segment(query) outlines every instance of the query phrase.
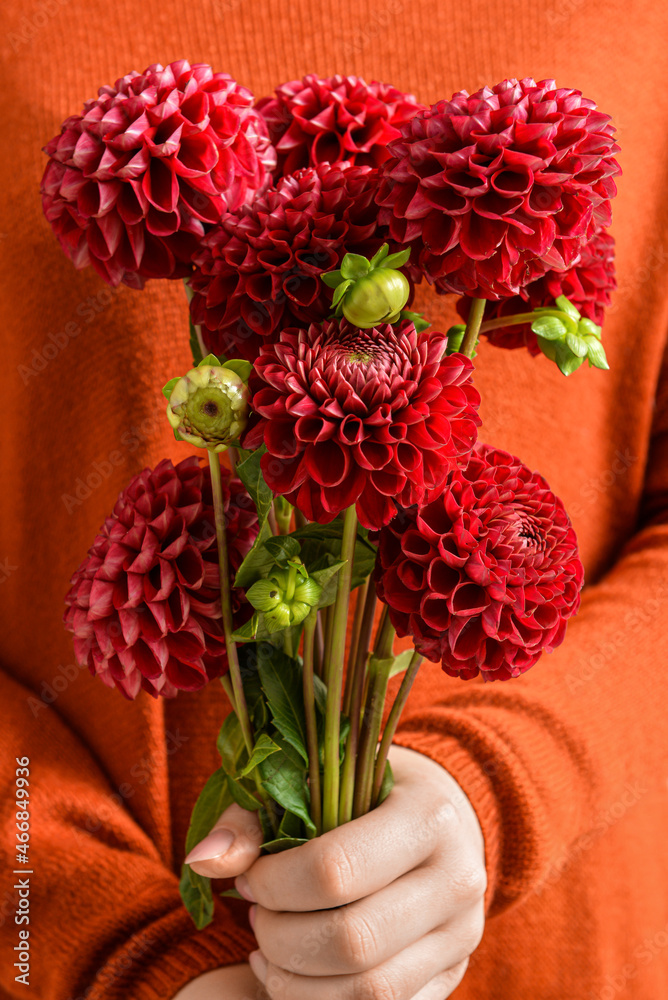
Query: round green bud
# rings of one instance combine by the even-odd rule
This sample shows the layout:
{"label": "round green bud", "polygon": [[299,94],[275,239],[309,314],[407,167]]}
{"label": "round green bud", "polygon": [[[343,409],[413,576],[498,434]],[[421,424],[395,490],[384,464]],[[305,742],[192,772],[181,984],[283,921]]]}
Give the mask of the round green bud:
{"label": "round green bud", "polygon": [[348,289],[342,299],[342,313],[350,323],[363,329],[371,328],[382,323],[392,323],[398,321],[400,313],[408,301],[410,290],[409,282],[403,273],[394,269],[381,267],[373,270],[367,275],[355,281]]}
{"label": "round green bud", "polygon": [[266,579],[262,579],[253,584],[246,592],[246,597],[255,610],[263,612],[271,611],[281,604],[283,599],[283,590],[279,588],[273,580]]}
{"label": "round green bud", "polygon": [[174,385],[167,406],[167,416],[170,423],[184,441],[215,452],[221,452],[237,439],[246,427],[248,419],[248,388],[240,376],[235,372],[224,367],[204,365],[191,370]]}

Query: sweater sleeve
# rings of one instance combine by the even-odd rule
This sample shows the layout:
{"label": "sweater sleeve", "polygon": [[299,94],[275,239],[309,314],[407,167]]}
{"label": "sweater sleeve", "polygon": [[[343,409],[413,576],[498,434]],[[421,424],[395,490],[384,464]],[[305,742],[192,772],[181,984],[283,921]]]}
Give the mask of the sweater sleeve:
{"label": "sweater sleeve", "polygon": [[[14,964],[26,939],[19,931],[29,931],[29,982],[35,994],[47,1000],[166,1000],[197,975],[223,965],[244,961],[253,945],[252,933],[231,907],[218,904],[215,920],[205,931],[196,931],[180,900],[176,875],[166,866],[157,849],[118,798],[91,752],[66,725],[53,708],[34,714],[32,692],[0,672],[0,703],[12,709],[4,713],[0,733],[2,789],[0,863],[4,883],[0,911],[0,993],[8,998],[26,996],[25,982],[14,979],[24,971]],[[17,850],[16,806],[17,760],[29,755],[29,832],[28,865]],[[16,923],[26,913],[30,922]]]}
{"label": "sweater sleeve", "polygon": [[664,365],[663,382],[658,395],[638,531],[625,546],[612,568],[596,584],[584,588],[580,613],[570,622],[564,645],[525,674],[506,683],[481,683],[449,679],[435,664],[423,664],[394,741],[432,757],[455,777],[477,812],[485,836],[489,914],[499,913],[511,904],[557,880],[578,844],[589,843],[610,813],[644,797],[665,792],[665,776],[668,771],[668,744],[665,727],[665,706],[668,694],[668,507],[668,373]]}

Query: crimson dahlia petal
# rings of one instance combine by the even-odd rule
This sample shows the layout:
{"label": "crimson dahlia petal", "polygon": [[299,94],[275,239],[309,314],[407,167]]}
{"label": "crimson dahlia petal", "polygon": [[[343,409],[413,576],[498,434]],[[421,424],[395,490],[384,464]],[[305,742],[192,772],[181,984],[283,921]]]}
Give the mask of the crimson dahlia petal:
{"label": "crimson dahlia petal", "polygon": [[485,87],[471,96],[464,90],[418,114],[399,127],[403,135],[388,146],[391,156],[383,165],[383,179],[378,198],[381,224],[388,226],[392,239],[414,247],[410,267],[415,282],[423,275],[440,291],[493,299],[518,294],[525,285],[551,270],[563,270],[576,264],[581,248],[597,230],[610,224],[610,200],[616,192],[614,176],[621,171],[613,155],[618,149],[611,120],[577,90],[558,88],[553,80],[506,80],[492,88]]}
{"label": "crimson dahlia petal", "polygon": [[196,268],[190,283],[195,294],[190,305],[193,322],[201,327],[205,344],[214,354],[255,360],[262,344],[276,337],[281,328],[323,321],[331,311],[332,291],[319,279],[323,272],[336,269],[347,251],[370,256],[381,246],[385,235],[378,227],[375,199],[379,172],[370,166],[340,165],[323,164],[281,179],[277,187],[242,211],[226,215],[204,240],[202,249],[195,258]]}
{"label": "crimson dahlia petal", "polygon": [[244,447],[267,446],[261,464],[267,484],[277,493],[282,494],[309,519],[325,524],[354,503],[360,521],[366,528],[377,529],[394,517],[397,507],[420,503],[442,484],[450,469],[468,458],[477,436],[479,396],[471,381],[472,363],[461,354],[444,357],[445,337],[438,333],[418,335],[412,323],[361,330],[343,320],[314,324],[306,329],[284,329],[275,343],[263,346],[250,378],[251,404],[256,416],[245,437]]}
{"label": "crimson dahlia petal", "polygon": [[252,107],[253,95],[226,74],[214,73],[208,65],[177,61],[165,67],[155,63],[140,74],[133,72],[100,89],[98,98],[85,102],[82,116],[72,116],[63,123],[60,134],[43,149],[49,157],[41,185],[43,210],[64,250],[78,269],[90,264],[111,286],[123,283],[140,289],[148,278],[177,278],[189,275],[193,256],[205,231],[225,213],[246,203],[269,186],[276,156],[263,119]]}
{"label": "crimson dahlia petal", "polygon": [[[580,312],[584,316],[601,326],[603,322],[605,309],[611,304],[611,295],[617,286],[615,274],[614,253],[614,238],[604,230],[598,230],[583,248],[578,263],[564,271],[551,271],[522,288],[518,296],[503,299],[489,305],[485,312],[485,319],[495,319],[553,304],[560,295],[565,295]],[[526,347],[530,354],[537,355],[541,352],[536,337],[529,324],[501,328],[483,333],[494,346],[509,349]],[[471,302],[471,298],[463,297],[457,301],[457,310],[464,320],[468,318]]]}
{"label": "crimson dahlia petal", "polygon": [[535,664],[543,651],[550,652],[563,641],[567,619],[578,610],[583,577],[576,537],[561,501],[551,492],[546,481],[508,453],[478,443],[467,467],[455,469],[441,494],[425,504],[403,511],[381,531],[375,576],[379,598],[388,605],[390,618],[399,636],[412,635],[417,650],[432,661],[441,660],[445,673],[467,679],[481,674],[485,680],[505,680],[519,675]]}
{"label": "crimson dahlia petal", "polygon": [[[64,619],[67,628],[73,632],[76,658],[109,686],[116,686],[127,698],[135,698],[142,688],[154,696],[172,697],[180,690],[196,690],[228,670],[221,616],[219,572],[210,473],[194,456],[174,465],[167,459],[135,476],[121,495],[71,582]],[[223,488],[231,572],[233,577],[257,535],[257,518],[252,501],[239,481],[226,479]],[[249,608],[240,590],[233,589],[233,611],[239,626],[247,617]]]}
{"label": "crimson dahlia petal", "polygon": [[376,167],[388,157],[387,144],[400,136],[399,127],[424,107],[410,94],[403,93],[390,85],[375,81],[368,84],[359,77],[338,75],[322,79],[310,73],[302,79],[288,82],[276,88],[275,96],[263,98],[255,105],[266,121],[270,137],[278,152],[277,176],[287,175],[303,168],[326,162],[348,161]]}

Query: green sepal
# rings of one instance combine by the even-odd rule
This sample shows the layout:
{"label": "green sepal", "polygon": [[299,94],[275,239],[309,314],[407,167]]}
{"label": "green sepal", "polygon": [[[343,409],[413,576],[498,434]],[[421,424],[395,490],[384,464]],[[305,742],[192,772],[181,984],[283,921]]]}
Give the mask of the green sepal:
{"label": "green sepal", "polygon": [[280,852],[300,846],[308,842],[308,840],[303,838],[289,837],[280,837],[266,842],[261,845],[263,850],[270,854],[280,853]]}
{"label": "green sepal", "polygon": [[226,366],[224,360],[220,360],[215,354],[209,354],[201,360],[197,366],[198,367],[217,367]]}
{"label": "green sepal", "polygon": [[586,357],[588,352],[587,350],[587,346],[582,337],[571,333],[567,333],[565,339],[565,343],[572,353],[578,357]]}
{"label": "green sepal", "polygon": [[551,361],[556,362],[556,349],[559,342],[547,340],[538,335],[537,336],[537,343],[542,353]]}
{"label": "green sepal", "polygon": [[580,320],[581,315],[575,305],[568,300],[566,296],[562,295],[555,300],[556,308],[565,313],[577,324]]}
{"label": "green sepal", "polygon": [[601,342],[593,336],[587,336],[584,338],[586,345],[589,365],[604,370],[609,370],[609,366],[604,348]]}
{"label": "green sepal", "polygon": [[183,439],[178,430],[174,428],[173,427],[173,432],[175,440],[178,441],[182,441]]}
{"label": "green sepal", "polygon": [[340,270],[329,271],[320,275],[323,282],[330,288],[336,288],[341,282],[345,280]]}
{"label": "green sepal", "polygon": [[344,279],[336,288],[332,300],[332,306],[338,307],[348,289],[355,283],[349,279]]}
{"label": "green sepal", "polygon": [[584,358],[576,355],[567,347],[565,343],[556,343],[556,363],[562,373],[566,376],[570,375],[582,365]]}
{"label": "green sepal", "polygon": [[383,779],[381,785],[377,805],[380,805],[388,796],[394,785],[394,778],[391,766],[389,760],[386,762]]}
{"label": "green sepal", "polygon": [[418,313],[407,310],[401,310],[399,318],[399,322],[406,320],[412,322],[418,334],[429,328],[432,324],[425,319],[423,315]]}
{"label": "green sepal", "polygon": [[[370,260],[370,270],[379,267],[385,260],[389,252],[389,244],[384,242],[379,249]],[[382,266],[385,266],[384,262]]]}
{"label": "green sepal", "polygon": [[405,265],[409,261],[411,251],[409,247],[408,249],[390,255],[385,258],[382,263],[382,268],[397,269]]}
{"label": "green sepal", "polygon": [[197,929],[201,930],[208,926],[213,919],[214,911],[214,905],[210,879],[197,873],[184,863],[182,869],[179,887],[181,898]]}
{"label": "green sepal", "polygon": [[221,366],[234,372],[246,383],[247,383],[253,368],[251,363],[243,359],[231,359],[233,360],[221,362]]}
{"label": "green sepal", "polygon": [[588,318],[582,318],[579,323],[579,333],[583,336],[591,336],[601,341],[601,336],[602,332],[601,327]]}
{"label": "green sepal", "polygon": [[162,392],[166,399],[169,401],[174,387],[181,377],[177,376],[168,381],[162,389]]}
{"label": "green sepal", "polygon": [[540,316],[531,323],[531,329],[535,334],[545,340],[554,341],[562,341],[567,333],[567,328],[561,320],[553,316]]}
{"label": "green sepal", "polygon": [[346,253],[341,263],[341,274],[346,279],[357,280],[367,275],[370,269],[370,263],[368,259],[361,255],[353,253]]}
{"label": "green sepal", "polygon": [[280,748],[266,733],[262,733],[258,738],[253,749],[253,751],[245,767],[239,772],[238,777],[242,778],[250,775],[255,768],[264,760],[272,754],[278,752]]}
{"label": "green sepal", "polygon": [[256,611],[251,618],[242,626],[234,631],[232,635],[232,640],[236,643],[254,642],[257,638],[259,626],[259,615]]}

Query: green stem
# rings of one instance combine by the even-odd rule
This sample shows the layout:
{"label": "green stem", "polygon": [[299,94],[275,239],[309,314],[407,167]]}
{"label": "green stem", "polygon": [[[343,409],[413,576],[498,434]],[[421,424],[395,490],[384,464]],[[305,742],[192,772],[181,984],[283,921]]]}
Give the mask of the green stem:
{"label": "green stem", "polygon": [[481,324],[479,332],[484,333],[509,326],[530,324],[538,318],[550,316],[558,318],[567,325],[573,322],[572,318],[562,311],[555,309],[545,309],[538,312],[529,312],[509,315],[487,320]]}
{"label": "green stem", "polygon": [[406,703],[412,686],[423,658],[419,653],[414,652],[403,678],[402,682],[391,709],[385,726],[375,766],[372,795],[372,804],[376,804],[384,777],[385,767],[392,741],[394,737],[401,714]]}
{"label": "green stem", "polygon": [[340,775],[340,724],[341,700],[345,653],[347,617],[357,529],[357,519],[355,505],[345,510],[341,554],[344,564],[339,571],[336,602],[335,602],[331,633],[331,643],[325,654],[329,658],[328,670],[324,757],[323,832],[328,832],[337,826],[338,818]]}
{"label": "green stem", "polygon": [[357,655],[357,651],[367,594],[370,580],[368,578],[363,585],[357,589],[355,610],[350,640],[349,653],[346,675],[345,688],[342,711],[344,715],[349,716],[353,683],[354,669]]}
{"label": "green stem", "polygon": [[470,358],[473,355],[477,341],[487,300],[475,297],[472,301],[463,341],[461,347],[460,352]]}
{"label": "green stem", "polygon": [[393,645],[396,634],[395,630],[389,618],[389,610],[386,604],[383,609],[376,636],[374,647],[374,657],[379,660],[388,658],[392,656]]}
{"label": "green stem", "polygon": [[353,807],[353,817],[357,818],[367,813],[371,806],[375,753],[379,737],[386,694],[392,663],[391,659],[376,660],[375,656],[371,658],[369,687],[360,737],[356,771],[355,789]]}
{"label": "green stem", "polygon": [[290,533],[293,507],[281,497],[274,500],[274,510],[277,527],[280,535],[286,535]]}
{"label": "green stem", "polygon": [[314,666],[315,672],[320,679],[323,680],[324,670],[324,648],[323,625],[323,611],[319,611],[317,616],[317,620],[315,633]]}
{"label": "green stem", "polygon": [[311,816],[316,827],[316,836],[322,832],[322,808],[320,778],[319,753],[315,707],[314,678],[314,646],[317,612],[311,612],[305,621],[304,632],[303,661],[303,692],[306,722],[307,747],[309,764],[309,782],[311,809]]}
{"label": "green stem", "polygon": [[253,747],[253,735],[243,687],[236,645],[232,638],[233,628],[225,516],[219,455],[208,450],[209,465],[211,472],[213,503],[219,562],[221,605],[222,619],[229,670],[235,701],[235,708],[240,724],[246,748],[250,757]]}

